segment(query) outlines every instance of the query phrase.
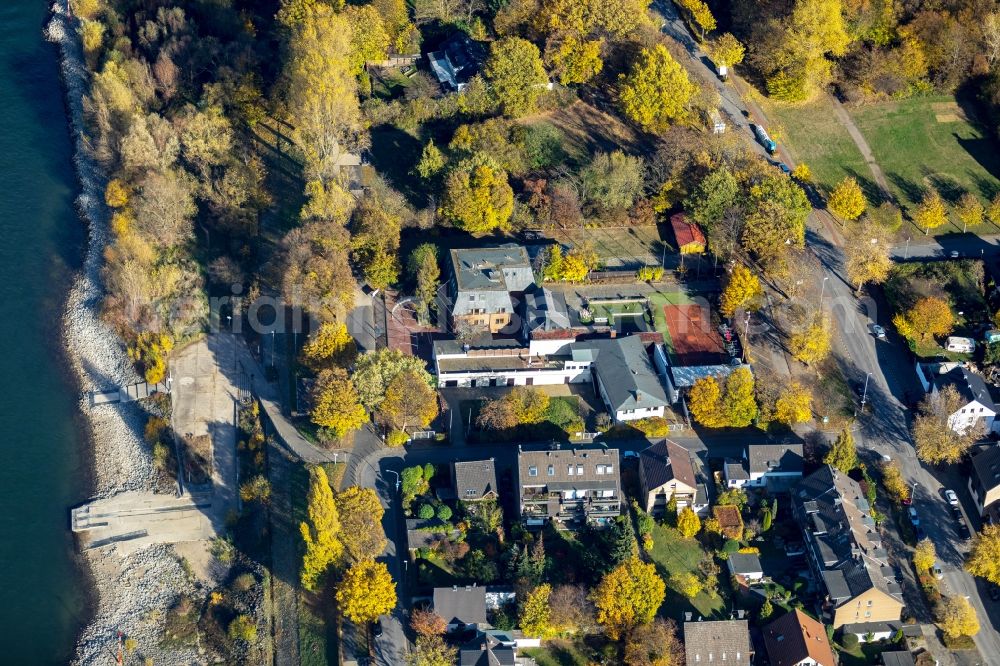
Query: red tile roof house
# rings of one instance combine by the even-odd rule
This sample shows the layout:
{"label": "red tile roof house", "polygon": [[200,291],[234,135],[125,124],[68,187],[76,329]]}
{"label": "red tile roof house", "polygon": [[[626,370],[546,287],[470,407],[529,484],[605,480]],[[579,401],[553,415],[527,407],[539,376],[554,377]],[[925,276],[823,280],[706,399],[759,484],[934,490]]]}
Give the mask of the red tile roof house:
{"label": "red tile roof house", "polygon": [[706,243],[706,239],[701,229],[695,224],[689,221],[684,213],[676,213],[670,217],[670,221],[680,254],[700,254],[705,251]]}
{"label": "red tile roof house", "polygon": [[764,627],[763,632],[766,649],[772,666],[836,666],[837,663],[827,637],[824,625],[797,609],[795,609]]}

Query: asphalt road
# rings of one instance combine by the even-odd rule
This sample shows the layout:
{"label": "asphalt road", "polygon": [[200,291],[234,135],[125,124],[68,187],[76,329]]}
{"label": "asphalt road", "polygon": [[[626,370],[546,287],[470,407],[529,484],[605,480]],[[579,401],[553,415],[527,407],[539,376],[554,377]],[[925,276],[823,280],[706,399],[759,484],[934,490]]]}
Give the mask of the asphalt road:
{"label": "asphalt road", "polygon": [[951,234],[940,237],[933,237],[921,235],[913,236],[906,241],[895,246],[890,254],[893,259],[899,261],[909,261],[950,258],[952,252],[957,252],[961,258],[984,258],[1000,256],[1000,235],[977,236],[973,234]]}
{"label": "asphalt road", "polygon": [[[891,333],[887,341],[878,341],[871,333],[871,324],[878,323],[890,330],[890,309],[880,298],[856,297],[844,276],[842,251],[835,243],[836,227],[823,219],[824,213],[814,210],[807,233],[807,243],[823,263],[826,286],[823,308],[832,317],[835,334],[835,350],[842,355],[848,368],[848,380],[857,386],[863,386],[868,377],[865,411],[858,416],[859,431],[856,435],[859,448],[890,456],[899,462],[903,476],[910,484],[917,483],[913,506],[917,510],[922,527],[934,544],[942,565],[944,593],[967,596],[977,611],[982,627],[974,641],[983,657],[1000,655],[1000,617],[994,604],[980,597],[981,587],[962,567],[966,545],[958,538],[955,523],[943,494],[944,487],[938,477],[947,475],[928,468],[916,458],[908,427],[912,416],[908,402],[917,402],[922,393],[905,344]],[[972,506],[965,484],[952,477],[952,487],[968,506]],[[977,247],[976,242],[968,238],[969,248]],[[898,566],[909,566],[904,562],[898,562]]]}

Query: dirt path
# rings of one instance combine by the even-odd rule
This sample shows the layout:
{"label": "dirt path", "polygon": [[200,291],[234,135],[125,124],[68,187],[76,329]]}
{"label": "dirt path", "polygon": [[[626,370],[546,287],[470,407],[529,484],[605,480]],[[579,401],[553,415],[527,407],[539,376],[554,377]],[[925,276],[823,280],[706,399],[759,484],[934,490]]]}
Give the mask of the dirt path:
{"label": "dirt path", "polygon": [[882,191],[885,198],[890,199],[891,195],[884,174],[875,159],[872,151],[866,140],[840,101],[833,95],[829,96],[837,118],[841,125],[846,129],[865,160],[876,182]]}
{"label": "dirt path", "polygon": [[297,592],[298,568],[296,548],[298,538],[295,530],[292,501],[292,462],[279,447],[272,443],[269,447],[268,456],[269,465],[268,472],[272,487],[272,501],[270,509],[271,535],[271,593],[274,616],[273,635],[275,666],[299,666],[299,638]]}

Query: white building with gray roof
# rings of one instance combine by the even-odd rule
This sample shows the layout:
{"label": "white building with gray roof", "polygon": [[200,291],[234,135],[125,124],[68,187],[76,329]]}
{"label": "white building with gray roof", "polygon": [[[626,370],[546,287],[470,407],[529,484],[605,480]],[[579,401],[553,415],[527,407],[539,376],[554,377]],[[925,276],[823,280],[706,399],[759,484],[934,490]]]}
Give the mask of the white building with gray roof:
{"label": "white building with gray roof", "polygon": [[616,423],[652,417],[662,417],[669,402],[663,385],[653,366],[644,344],[638,334],[620,338],[589,340],[572,344],[571,349],[574,358],[581,361],[588,360],[592,363],[595,384],[598,392]]}

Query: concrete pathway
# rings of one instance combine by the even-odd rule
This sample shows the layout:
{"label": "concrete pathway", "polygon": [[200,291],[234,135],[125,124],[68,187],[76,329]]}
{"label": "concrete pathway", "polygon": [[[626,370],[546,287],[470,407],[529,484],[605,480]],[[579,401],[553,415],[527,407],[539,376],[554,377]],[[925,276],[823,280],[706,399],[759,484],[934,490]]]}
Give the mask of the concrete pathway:
{"label": "concrete pathway", "polygon": [[296,463],[271,439],[268,450],[268,475],[272,488],[272,500],[269,507],[269,514],[271,530],[271,589],[274,623],[272,628],[275,660],[275,666],[297,666],[299,662],[298,589],[298,556],[297,549],[300,538],[294,518],[291,487],[293,470]]}
{"label": "concrete pathway", "polygon": [[882,191],[883,195],[886,199],[891,199],[890,191],[884,175],[874,156],[872,151],[866,140],[841,102],[832,95],[828,95],[835,112],[835,115],[840,123],[846,130],[862,155],[872,174],[875,181]]}

